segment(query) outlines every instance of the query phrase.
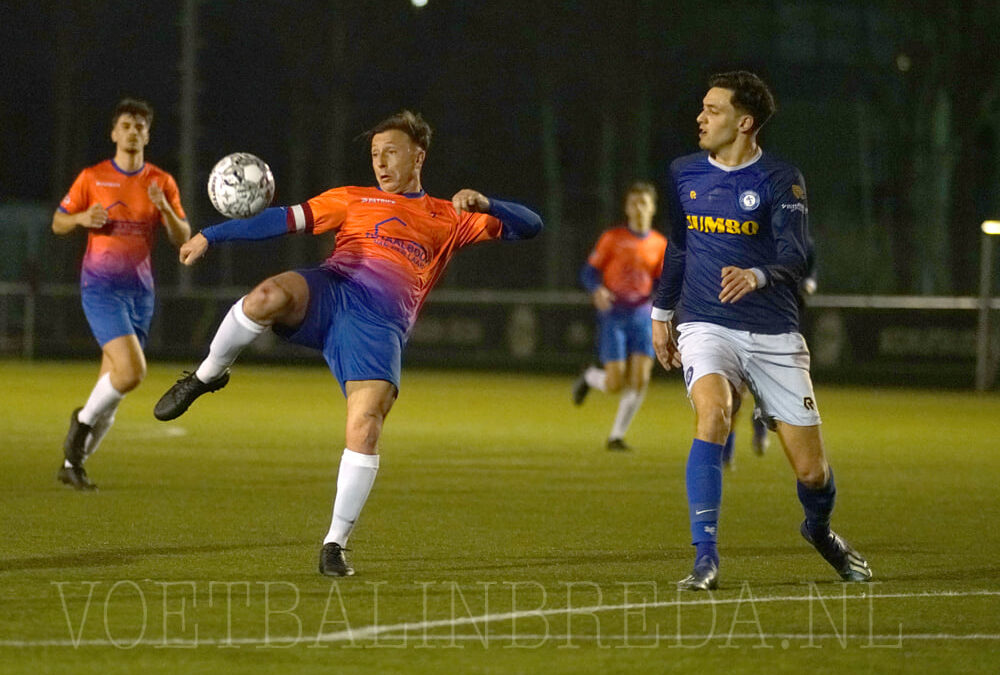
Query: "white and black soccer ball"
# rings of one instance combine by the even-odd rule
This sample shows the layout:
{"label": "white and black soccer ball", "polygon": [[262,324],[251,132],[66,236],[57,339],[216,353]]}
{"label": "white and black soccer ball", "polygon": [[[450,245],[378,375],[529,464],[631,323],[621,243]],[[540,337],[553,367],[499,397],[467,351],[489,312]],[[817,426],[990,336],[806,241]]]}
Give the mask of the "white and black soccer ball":
{"label": "white and black soccer ball", "polygon": [[208,194],[214,208],[227,218],[249,218],[263,211],[272,201],[275,189],[274,179],[270,167],[262,160],[253,154],[244,152],[237,152],[228,155],[219,160],[211,171],[207,186]]}

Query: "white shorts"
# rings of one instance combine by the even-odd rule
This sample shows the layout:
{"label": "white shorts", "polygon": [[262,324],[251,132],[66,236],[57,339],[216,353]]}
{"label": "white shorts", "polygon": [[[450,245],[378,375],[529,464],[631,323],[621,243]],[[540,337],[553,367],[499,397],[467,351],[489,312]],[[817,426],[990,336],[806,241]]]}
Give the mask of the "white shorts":
{"label": "white shorts", "polygon": [[764,334],[735,330],[705,322],[689,322],[680,325],[678,343],[683,365],[685,382],[689,393],[694,382],[708,374],[722,374],[738,392],[745,383],[755,397],[757,414],[773,428],[773,422],[777,420],[796,426],[818,426],[821,422],[809,372],[810,356],[805,340],[800,333]]}

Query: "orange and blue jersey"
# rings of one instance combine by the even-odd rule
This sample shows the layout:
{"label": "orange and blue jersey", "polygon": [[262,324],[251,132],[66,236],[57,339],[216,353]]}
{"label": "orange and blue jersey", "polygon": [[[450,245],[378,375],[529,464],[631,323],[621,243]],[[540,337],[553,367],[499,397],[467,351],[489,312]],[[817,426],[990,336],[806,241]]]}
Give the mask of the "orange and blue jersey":
{"label": "orange and blue jersey", "polygon": [[336,247],[322,266],[349,279],[366,290],[376,312],[408,331],[427,295],[441,275],[454,252],[463,246],[500,237],[501,225],[498,219],[487,214],[464,212],[458,215],[450,201],[433,198],[424,193],[414,196],[386,193],[375,188],[343,187],[332,189],[302,204],[291,207],[287,213],[288,227],[320,234],[329,230],[337,233]]}
{"label": "orange and blue jersey", "polygon": [[337,187],[329,190],[303,203],[289,207],[270,208],[250,219],[228,221],[205,229],[201,234],[211,243],[229,240],[263,239],[288,233],[309,232],[316,234],[333,231],[337,234],[335,248],[321,266],[342,277],[359,292],[366,307],[405,332],[409,332],[428,293],[442,274],[451,257],[459,248],[486,240],[530,238],[541,228],[541,219],[531,211],[516,204],[491,199],[490,213],[457,212],[450,201],[432,197],[423,192],[408,194],[387,193],[373,187]]}
{"label": "orange and blue jersey", "polygon": [[84,288],[95,287],[109,287],[153,291],[154,285],[152,275],[150,255],[157,231],[162,223],[162,216],[148,196],[148,188],[154,182],[160,186],[176,214],[181,218],[186,218],[180,200],[176,182],[170,174],[148,162],[135,172],[125,172],[110,159],[83,170],[78,176],[58,208],[65,213],[77,213],[100,203],[108,213],[108,220],[102,228],[88,230],[88,242],[81,269],[81,284]]}
{"label": "orange and blue jersey", "polygon": [[638,234],[623,225],[606,231],[600,236],[581,273],[583,284],[591,292],[601,283],[615,295],[615,306],[637,307],[649,302],[655,284],[661,273],[667,240],[661,233],[652,230],[645,234]]}

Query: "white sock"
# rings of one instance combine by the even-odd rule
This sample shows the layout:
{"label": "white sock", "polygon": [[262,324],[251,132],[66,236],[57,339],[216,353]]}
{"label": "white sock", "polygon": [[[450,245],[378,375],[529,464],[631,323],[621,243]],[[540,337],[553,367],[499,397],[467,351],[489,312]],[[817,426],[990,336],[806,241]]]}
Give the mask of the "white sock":
{"label": "white sock", "polygon": [[221,376],[232,364],[244,348],[253,342],[255,338],[266,330],[268,326],[260,324],[246,316],[242,308],[244,298],[240,298],[231,308],[221,323],[212,341],[208,355],[196,371],[197,378],[204,383],[210,382]]}
{"label": "white sock", "polygon": [[82,423],[92,426],[98,418],[107,412],[116,408],[124,395],[116,390],[111,383],[109,373],[105,373],[97,381],[85,405],[78,414],[78,420]]}
{"label": "white sock", "polygon": [[584,373],[584,377],[585,381],[590,387],[606,393],[606,374],[604,370],[594,367],[588,367]]}
{"label": "white sock", "polygon": [[635,415],[641,406],[644,399],[645,389],[639,390],[631,388],[626,388],[622,392],[617,412],[610,436],[611,439],[623,439]]}
{"label": "white sock", "polygon": [[345,546],[370,492],[375,479],[379,463],[379,456],[358,453],[345,448],[341,459],[338,476],[336,494],[331,525],[323,544],[333,542]]}
{"label": "white sock", "polygon": [[117,404],[115,407],[101,416],[93,423],[91,432],[88,435],[84,447],[84,460],[88,459],[99,447],[103,439],[114,424],[117,408]]}

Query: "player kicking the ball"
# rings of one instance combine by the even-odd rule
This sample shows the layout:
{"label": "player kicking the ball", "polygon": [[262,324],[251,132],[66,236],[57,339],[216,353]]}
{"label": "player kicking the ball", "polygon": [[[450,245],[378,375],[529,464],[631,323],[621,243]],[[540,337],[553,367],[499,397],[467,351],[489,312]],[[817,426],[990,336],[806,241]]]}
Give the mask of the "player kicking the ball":
{"label": "player kicking the ball", "polygon": [[167,391],[155,406],[154,415],[162,421],[181,416],[198,396],[221,389],[229,381],[229,368],[243,349],[269,327],[287,341],[320,350],[347,398],[345,448],[341,457],[332,521],[320,554],[319,572],[331,576],[353,575],[343,550],[372,488],[379,464],[378,443],[384,421],[398,394],[402,350],[424,299],[458,248],[492,239],[532,239],[542,229],[541,217],[524,206],[491,198],[471,189],[462,189],[448,201],[428,196],[421,187],[421,173],[433,131],[420,115],[404,111],[383,120],[369,131],[372,164],[378,187],[338,187],[292,207],[270,208],[247,220],[230,220],[203,230],[181,248],[180,261],[189,266],[203,256],[211,244],[234,240],[260,240],[298,232],[337,232],[335,250],[319,267],[283,273],[265,280],[233,305],[217,331],[206,359]]}

